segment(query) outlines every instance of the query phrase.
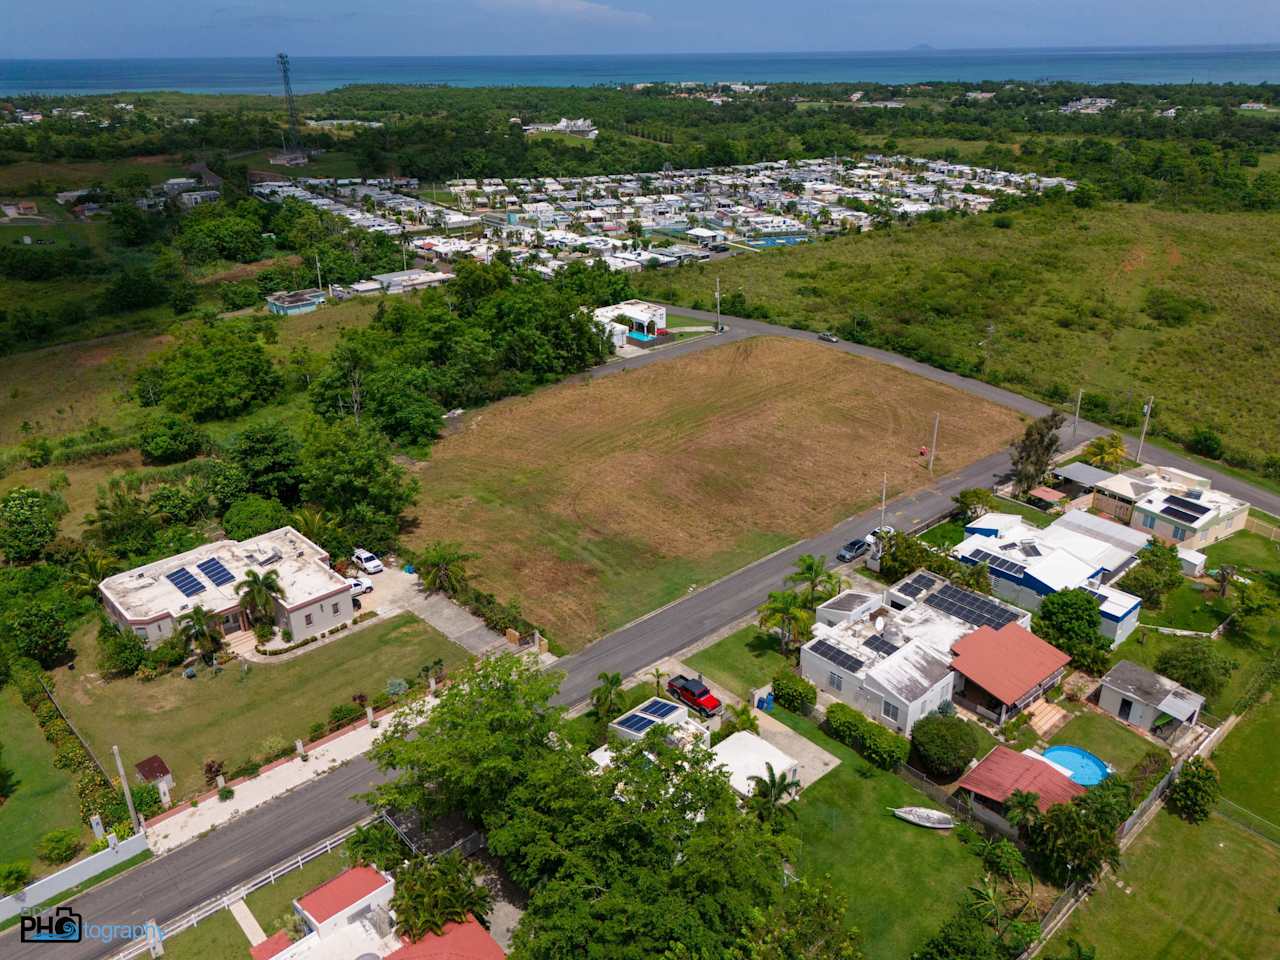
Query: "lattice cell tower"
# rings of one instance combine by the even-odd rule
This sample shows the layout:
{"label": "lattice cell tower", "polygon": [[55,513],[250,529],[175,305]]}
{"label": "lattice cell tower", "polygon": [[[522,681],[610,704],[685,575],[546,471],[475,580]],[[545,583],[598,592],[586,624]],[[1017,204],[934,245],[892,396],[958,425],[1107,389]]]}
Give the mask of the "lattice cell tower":
{"label": "lattice cell tower", "polygon": [[301,148],[297,108],[291,84],[291,75],[289,57],[282,52],[277,55],[277,61],[282,77],[288,117],[288,140],[286,149],[291,152],[300,152]]}

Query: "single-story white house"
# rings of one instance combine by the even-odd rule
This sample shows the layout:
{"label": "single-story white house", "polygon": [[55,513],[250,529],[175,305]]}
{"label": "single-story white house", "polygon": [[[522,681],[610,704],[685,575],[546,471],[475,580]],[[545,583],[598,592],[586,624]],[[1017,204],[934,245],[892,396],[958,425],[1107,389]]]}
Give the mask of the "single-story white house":
{"label": "single-story white house", "polygon": [[751,778],[757,776],[767,779],[767,768],[771,766],[776,776],[790,779],[798,777],[798,762],[761,737],[747,731],[738,731],[712,748],[716,763],[728,772],[731,787],[742,797],[749,797],[755,794],[755,785]]}
{"label": "single-story white house", "polygon": [[1205,704],[1205,698],[1172,680],[1131,661],[1121,660],[1114,665],[1102,679],[1098,692],[1098,704],[1100,708],[1125,721],[1148,732],[1160,732],[1168,728],[1177,729],[1182,723],[1195,724]]}
{"label": "single-story white house", "polygon": [[609,322],[624,325],[629,332],[651,337],[666,331],[667,312],[665,306],[635,299],[595,309],[593,316],[598,324]]}
{"label": "single-story white house", "polygon": [[1249,511],[1247,502],[1213,489],[1208,478],[1169,467],[1142,465],[1134,469],[1099,482],[1094,489],[1093,507],[1165,543],[1195,550],[1199,550],[1245,528]]}
{"label": "single-story white house", "polygon": [[198,605],[216,615],[223,635],[247,629],[250,625],[241,609],[235,587],[250,569],[262,574],[276,570],[284,594],[275,600],[273,621],[280,630],[290,630],[294,643],[353,620],[352,594],[345,578],[329,567],[329,554],[291,527],[285,527],[243,541],[223,540],[108,577],[99,584],[107,616],[122,629],[136,633],[151,648],[175,633],[179,620]]}

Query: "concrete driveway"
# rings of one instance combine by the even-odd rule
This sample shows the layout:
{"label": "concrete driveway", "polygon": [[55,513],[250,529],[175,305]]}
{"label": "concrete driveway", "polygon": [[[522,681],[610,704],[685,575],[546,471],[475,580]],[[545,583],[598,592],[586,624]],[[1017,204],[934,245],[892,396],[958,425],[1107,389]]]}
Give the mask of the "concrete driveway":
{"label": "concrete driveway", "polygon": [[486,626],[482,620],[441,593],[428,594],[423,591],[418,577],[399,568],[388,567],[381,573],[370,577],[374,585],[374,591],[360,598],[365,609],[376,609],[380,615],[386,616],[405,611],[413,613],[475,656],[482,656],[507,647],[504,637]]}
{"label": "concrete driveway", "polygon": [[786,726],[766,713],[752,709],[759,725],[760,737],[796,760],[798,768],[797,777],[803,790],[840,764],[840,760],[807,738]]}

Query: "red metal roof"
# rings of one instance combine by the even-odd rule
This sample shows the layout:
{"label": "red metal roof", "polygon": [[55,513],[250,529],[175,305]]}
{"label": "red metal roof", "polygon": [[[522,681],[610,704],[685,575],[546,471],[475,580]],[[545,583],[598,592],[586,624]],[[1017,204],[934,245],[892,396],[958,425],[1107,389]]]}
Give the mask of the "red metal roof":
{"label": "red metal roof", "polygon": [[293,942],[286,931],[279,930],[267,939],[250,948],[252,960],[269,960],[289,947]]}
{"label": "red metal roof", "polygon": [[444,927],[441,936],[429,934],[417,942],[406,942],[404,946],[389,955],[385,960],[504,960],[506,954],[485,929],[472,917],[464,924],[450,923]]}
{"label": "red metal roof", "polygon": [[363,899],[389,882],[380,872],[368,866],[359,866],[348,869],[333,879],[307,893],[296,902],[317,924],[324,922]]}
{"label": "red metal roof", "polygon": [[1071,657],[1015,623],[1010,623],[997,630],[985,625],[954,643],[952,668],[1010,706],[1068,663]]}
{"label": "red metal roof", "polygon": [[1036,793],[1039,797],[1038,805],[1043,812],[1055,804],[1069,802],[1072,798],[1085,792],[1084,788],[1056,770],[1046,762],[999,745],[958,781],[957,788],[966,788],[974,793],[1002,803],[1016,790]]}
{"label": "red metal roof", "polygon": [[144,782],[149,783],[159,780],[171,774],[167,765],[159,755],[153,755],[135,764],[135,772]]}

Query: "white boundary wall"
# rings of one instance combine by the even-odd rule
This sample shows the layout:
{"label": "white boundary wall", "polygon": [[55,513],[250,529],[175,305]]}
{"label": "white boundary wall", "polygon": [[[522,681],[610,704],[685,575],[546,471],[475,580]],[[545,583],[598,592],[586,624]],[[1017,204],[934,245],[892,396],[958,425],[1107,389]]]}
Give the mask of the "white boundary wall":
{"label": "white boundary wall", "polygon": [[48,900],[149,849],[146,834],[138,833],[118,843],[114,849],[109,848],[84,858],[49,876],[36,881],[17,893],[0,899],[0,921],[8,920],[26,909],[34,908]]}

